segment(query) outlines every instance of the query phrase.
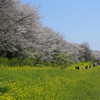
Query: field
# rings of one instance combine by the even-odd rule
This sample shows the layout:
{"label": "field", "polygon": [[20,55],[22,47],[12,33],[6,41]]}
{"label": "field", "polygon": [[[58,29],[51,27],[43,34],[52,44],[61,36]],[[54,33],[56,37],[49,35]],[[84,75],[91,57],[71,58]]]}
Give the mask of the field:
{"label": "field", "polygon": [[[1,65],[0,70],[0,100],[100,100],[100,67],[93,67],[88,69],[82,70],[69,69],[69,67],[65,69],[48,67],[47,68],[39,67],[2,67]],[[72,68],[74,66],[73,64]]]}

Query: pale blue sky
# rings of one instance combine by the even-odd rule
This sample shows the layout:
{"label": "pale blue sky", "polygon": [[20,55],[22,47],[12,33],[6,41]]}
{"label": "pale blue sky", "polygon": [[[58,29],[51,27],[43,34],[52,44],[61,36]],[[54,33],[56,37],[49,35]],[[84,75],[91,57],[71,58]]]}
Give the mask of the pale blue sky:
{"label": "pale blue sky", "polygon": [[59,31],[65,35],[65,39],[69,42],[79,43],[80,44],[85,41],[88,41],[89,45],[90,43],[90,48],[93,50],[100,50],[100,44],[99,46],[100,40],[100,0],[21,0],[21,2],[26,3],[31,3],[31,5],[37,6],[42,5],[40,9],[41,16],[44,16],[44,18],[42,18],[42,22],[44,25],[45,26],[50,27],[55,31]]}

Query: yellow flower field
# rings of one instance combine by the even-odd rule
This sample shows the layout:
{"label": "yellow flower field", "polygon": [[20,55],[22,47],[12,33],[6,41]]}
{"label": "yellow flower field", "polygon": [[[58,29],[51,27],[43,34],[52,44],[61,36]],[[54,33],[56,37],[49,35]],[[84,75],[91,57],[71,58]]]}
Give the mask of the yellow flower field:
{"label": "yellow flower field", "polygon": [[0,67],[0,100],[100,100],[100,80],[99,75],[100,77],[100,67],[98,67],[82,70],[71,70],[58,68],[54,68],[48,67],[49,68],[33,67],[29,67],[25,66],[27,67],[11,67],[13,68],[7,67]]}

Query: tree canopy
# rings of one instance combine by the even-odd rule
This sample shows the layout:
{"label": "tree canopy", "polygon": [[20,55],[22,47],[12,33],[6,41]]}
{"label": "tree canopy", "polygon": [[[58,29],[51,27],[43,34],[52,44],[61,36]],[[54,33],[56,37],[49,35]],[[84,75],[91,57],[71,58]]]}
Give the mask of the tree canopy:
{"label": "tree canopy", "polygon": [[[14,57],[19,56],[23,58],[27,57],[35,59],[38,59],[42,61],[53,62],[51,61],[58,63],[56,64],[61,64],[62,62],[62,65],[67,64],[70,62],[77,62],[80,60],[84,60],[88,61],[90,60],[90,56],[92,52],[87,42],[85,42],[82,44],[81,45],[79,44],[67,42],[64,38],[64,37],[60,32],[56,32],[51,28],[44,26],[40,19],[42,18],[42,17],[39,11],[39,7],[31,6],[29,5],[31,4],[23,4],[18,0],[0,0],[0,56],[2,55],[6,55],[7,58],[11,59]],[[58,62],[62,61],[61,62],[61,63]]]}

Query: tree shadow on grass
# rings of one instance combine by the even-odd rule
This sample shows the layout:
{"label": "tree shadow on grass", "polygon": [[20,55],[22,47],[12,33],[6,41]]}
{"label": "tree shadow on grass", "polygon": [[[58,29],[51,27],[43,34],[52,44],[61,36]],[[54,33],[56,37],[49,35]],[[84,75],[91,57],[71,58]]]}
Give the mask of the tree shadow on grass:
{"label": "tree shadow on grass", "polygon": [[4,93],[8,92],[8,87],[6,86],[0,86],[0,93]]}

